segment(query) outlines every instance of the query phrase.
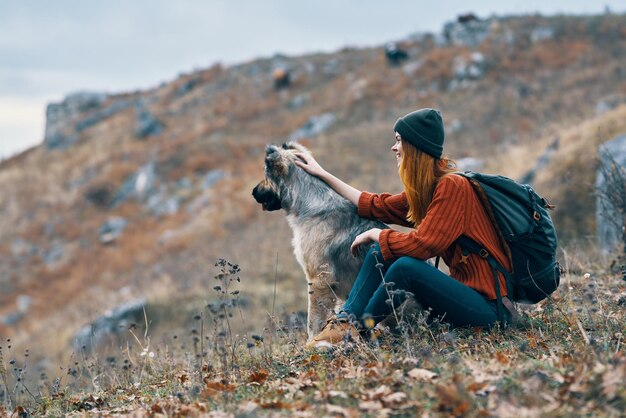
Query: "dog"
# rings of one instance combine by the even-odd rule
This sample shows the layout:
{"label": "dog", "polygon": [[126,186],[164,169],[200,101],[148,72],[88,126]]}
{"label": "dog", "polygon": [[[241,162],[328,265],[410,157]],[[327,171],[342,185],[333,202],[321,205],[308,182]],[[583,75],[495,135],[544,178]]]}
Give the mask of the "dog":
{"label": "dog", "polygon": [[265,167],[265,178],[253,189],[252,194],[256,201],[262,205],[264,210],[271,211],[282,209],[286,212],[288,222],[293,232],[292,242],[295,256],[306,277],[308,288],[307,332],[310,339],[319,333],[336,308],[346,300],[356,278],[366,253],[361,250],[356,258],[350,254],[350,246],[358,234],[373,228],[387,229],[386,225],[378,221],[365,219],[358,216],[356,206],[336,192],[322,180],[309,174],[295,164],[297,153],[310,154],[309,150],[299,143],[289,142],[280,147],[273,145],[266,146]]}

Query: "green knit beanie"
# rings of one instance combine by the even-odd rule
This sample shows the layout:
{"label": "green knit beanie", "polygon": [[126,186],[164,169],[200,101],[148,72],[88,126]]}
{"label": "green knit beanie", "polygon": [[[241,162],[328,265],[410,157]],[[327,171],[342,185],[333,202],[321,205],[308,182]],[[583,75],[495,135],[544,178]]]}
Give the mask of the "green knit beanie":
{"label": "green knit beanie", "polygon": [[410,113],[398,119],[394,126],[394,131],[399,133],[402,138],[410,143],[417,148],[427,153],[436,158],[441,158],[443,150],[444,134],[444,130],[443,121],[439,110],[428,108],[423,108]]}

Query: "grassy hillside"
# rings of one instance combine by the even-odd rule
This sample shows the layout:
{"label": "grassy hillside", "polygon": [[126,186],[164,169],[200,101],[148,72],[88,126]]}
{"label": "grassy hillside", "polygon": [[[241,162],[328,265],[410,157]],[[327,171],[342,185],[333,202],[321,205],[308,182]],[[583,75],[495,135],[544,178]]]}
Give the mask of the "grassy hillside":
{"label": "grassy hillside", "polygon": [[[442,108],[447,130],[446,152],[455,158],[484,158],[484,170],[519,178],[532,169],[556,137],[559,145],[547,164],[536,173],[534,187],[558,206],[555,218],[567,261],[580,281],[586,269],[609,281],[609,258],[586,264],[573,248],[589,247],[595,232],[595,200],[593,189],[598,145],[626,131],[626,74],[624,70],[626,15],[531,17],[495,18],[471,26],[454,25],[442,34],[419,34],[397,41],[410,58],[396,67],[386,62],[383,48],[345,49],[334,53],[292,57],[276,55],[229,67],[219,65],[184,75],[153,89],[103,97],[59,122],[58,133],[69,145],[55,148],[48,142],[0,164],[0,258],[0,334],[4,356],[9,382],[4,389],[24,400],[9,362],[29,349],[28,372],[31,393],[41,372],[51,377],[45,385],[50,391],[57,374],[68,394],[90,379],[76,380],[68,371],[77,360],[83,369],[106,366],[107,353],[116,353],[116,370],[100,388],[126,387],[148,375],[172,382],[167,367],[189,376],[173,389],[212,405],[213,394],[199,398],[192,387],[202,386],[203,371],[193,369],[193,342],[168,357],[152,374],[137,353],[148,343],[142,336],[147,326],[152,349],[168,352],[174,333],[181,339],[196,323],[194,316],[220,295],[213,295],[215,261],[222,258],[239,265],[247,289],[241,289],[239,321],[233,318],[229,336],[247,341],[279,321],[294,324],[306,306],[304,279],[291,251],[291,233],[281,212],[262,212],[249,193],[263,175],[263,147],[296,136],[311,149],[325,167],[358,188],[374,191],[400,191],[394,159],[388,150],[393,140],[391,129],[396,118],[422,106]],[[112,308],[144,297],[147,321],[134,319],[137,340],[124,329],[98,345],[98,357],[89,363],[73,342],[77,333]],[[272,342],[251,347],[248,360],[225,370],[228,385],[247,379],[236,369],[261,364],[269,370],[268,382],[280,378],[303,337],[293,330],[285,346],[274,333]],[[529,359],[529,368],[551,344],[579,329],[578,324],[551,312],[552,328],[534,329],[544,342]],[[603,321],[602,350],[623,353],[619,329]],[[103,244],[101,228],[113,218],[126,222],[120,236]],[[271,73],[278,67],[290,69],[291,86],[275,90]],[[506,342],[491,335],[477,340],[495,353],[506,349]],[[595,350],[582,334],[562,346],[564,352],[571,349]],[[225,408],[240,395],[240,386],[219,396]],[[461,357],[468,355],[466,335],[451,351]],[[614,307],[611,322],[624,312],[611,297],[603,303]],[[360,355],[381,361],[379,349],[370,347]],[[122,357],[133,364],[132,372],[118,371]],[[622,364],[604,354],[600,364]],[[119,347],[128,344],[133,349],[120,358]],[[564,387],[538,376],[551,389]],[[614,276],[615,296],[624,291]],[[494,411],[490,406],[473,402],[474,407]],[[389,370],[396,367],[399,357],[390,359]],[[604,379],[599,371],[588,379]],[[57,364],[71,365],[59,372]]]}

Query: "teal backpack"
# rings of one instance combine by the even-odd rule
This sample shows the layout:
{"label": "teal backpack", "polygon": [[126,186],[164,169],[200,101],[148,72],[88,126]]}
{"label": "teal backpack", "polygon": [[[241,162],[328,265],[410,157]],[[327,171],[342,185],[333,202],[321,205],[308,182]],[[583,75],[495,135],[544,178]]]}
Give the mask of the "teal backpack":
{"label": "teal backpack", "polygon": [[527,184],[520,184],[505,176],[489,175],[467,171],[455,173],[468,179],[476,192],[501,239],[504,250],[511,262],[512,272],[508,272],[500,263],[479,244],[467,236],[462,236],[457,239],[457,243],[465,254],[468,252],[477,254],[486,259],[493,268],[499,319],[503,323],[502,299],[497,279],[499,271],[505,276],[509,300],[522,303],[536,303],[546,298],[556,290],[560,281],[560,267],[556,259],[557,243],[556,231],[548,210],[554,208],[547,200],[541,197]]}

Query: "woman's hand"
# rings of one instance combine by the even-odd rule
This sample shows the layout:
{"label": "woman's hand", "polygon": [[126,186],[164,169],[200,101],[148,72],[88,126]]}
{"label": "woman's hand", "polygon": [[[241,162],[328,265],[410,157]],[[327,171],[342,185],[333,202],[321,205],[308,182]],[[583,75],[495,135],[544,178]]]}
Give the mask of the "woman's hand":
{"label": "woman's hand", "polygon": [[312,156],[306,154],[300,153],[293,154],[297,157],[295,164],[311,175],[322,178],[327,173]]}
{"label": "woman's hand", "polygon": [[353,242],[350,249],[351,254],[355,257],[358,256],[359,250],[362,245],[366,245],[372,242],[379,242],[379,237],[382,230],[378,228],[373,228],[358,235]]}
{"label": "woman's hand", "polygon": [[317,177],[326,183],[335,191],[343,197],[351,202],[356,206],[358,206],[358,202],[361,195],[361,191],[347,184],[322,168],[319,164],[311,155],[298,152],[294,153],[297,158],[295,164],[309,174]]}

